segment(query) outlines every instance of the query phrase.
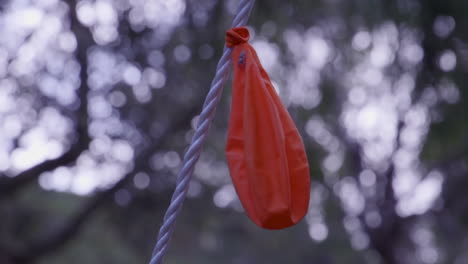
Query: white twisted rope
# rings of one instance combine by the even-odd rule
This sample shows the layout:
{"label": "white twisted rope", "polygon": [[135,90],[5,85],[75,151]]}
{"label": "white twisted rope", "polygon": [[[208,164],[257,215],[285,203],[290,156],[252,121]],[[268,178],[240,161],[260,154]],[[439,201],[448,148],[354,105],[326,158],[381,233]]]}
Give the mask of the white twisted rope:
{"label": "white twisted rope", "polygon": [[[172,197],[171,203],[164,216],[164,223],[160,229],[157,242],[153,250],[150,264],[161,264],[164,256],[168,249],[169,242],[174,229],[175,221],[180,211],[185,198],[186,194],[192,175],[194,167],[200,156],[202,147],[205,141],[219,101],[222,93],[223,87],[229,73],[231,62],[231,50],[225,44],[222,57],[217,65],[217,69],[216,74],[211,84],[210,90],[205,100],[202,111],[199,118],[195,134],[192,139],[192,142],[183,159],[183,166],[177,177],[177,185]],[[233,27],[243,26],[246,24],[255,0],[242,0],[239,5],[238,11],[231,26]]]}

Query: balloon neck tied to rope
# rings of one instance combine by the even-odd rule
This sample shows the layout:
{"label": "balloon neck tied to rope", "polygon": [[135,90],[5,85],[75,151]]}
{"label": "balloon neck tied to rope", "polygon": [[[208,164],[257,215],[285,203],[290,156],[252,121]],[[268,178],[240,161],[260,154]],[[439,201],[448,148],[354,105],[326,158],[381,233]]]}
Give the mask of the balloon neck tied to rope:
{"label": "balloon neck tied to rope", "polygon": [[282,229],[297,224],[307,213],[309,203],[310,187],[309,167],[302,139],[292,119],[276,92],[267,73],[263,68],[253,47],[248,42],[250,33],[246,27],[237,27],[229,30],[226,35],[226,45],[232,49],[232,62],[234,67],[233,80],[232,100],[226,148],[226,156],[232,180],[240,200],[249,218],[260,227],[268,229]]}

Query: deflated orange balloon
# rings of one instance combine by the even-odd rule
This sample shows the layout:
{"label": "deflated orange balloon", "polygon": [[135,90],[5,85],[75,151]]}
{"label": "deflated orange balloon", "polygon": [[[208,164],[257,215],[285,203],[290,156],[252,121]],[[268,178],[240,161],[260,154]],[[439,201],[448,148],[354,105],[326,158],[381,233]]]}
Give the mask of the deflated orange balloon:
{"label": "deflated orange balloon", "polygon": [[292,119],[274,89],[268,75],[263,68],[253,47],[247,43],[249,36],[248,28],[240,27],[228,31],[226,37],[227,46],[232,48],[232,60],[234,65],[232,102],[227,139],[226,154],[230,172],[236,191],[245,210],[250,219],[259,226],[268,229],[281,229],[294,225],[300,221],[307,212],[310,193],[310,185],[309,168],[302,139]]}

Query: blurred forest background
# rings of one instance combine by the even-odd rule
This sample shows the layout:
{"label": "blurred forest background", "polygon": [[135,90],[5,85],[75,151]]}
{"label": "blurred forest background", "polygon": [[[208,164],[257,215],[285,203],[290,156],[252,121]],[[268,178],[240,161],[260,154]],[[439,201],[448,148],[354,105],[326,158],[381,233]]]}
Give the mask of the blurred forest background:
{"label": "blurred forest background", "polygon": [[[253,45],[302,134],[310,161],[312,185],[310,211],[300,225],[281,231],[269,231],[258,228],[244,215],[230,180],[224,153],[231,89],[228,82],[201,158],[198,164],[165,263],[240,263],[401,264],[468,263],[468,138],[467,100],[468,96],[468,0],[330,0],[308,1],[257,0],[249,22]],[[0,264],[147,263],[172,192],[183,154],[193,134],[193,129],[222,51],[225,31],[229,28],[239,0],[5,0],[0,2]]]}

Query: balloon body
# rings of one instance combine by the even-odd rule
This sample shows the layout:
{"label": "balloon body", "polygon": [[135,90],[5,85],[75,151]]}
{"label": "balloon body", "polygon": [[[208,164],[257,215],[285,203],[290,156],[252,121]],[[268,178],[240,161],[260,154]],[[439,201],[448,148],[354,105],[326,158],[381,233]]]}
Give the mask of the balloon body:
{"label": "balloon body", "polygon": [[259,226],[268,229],[282,229],[297,224],[305,215],[308,209],[310,193],[310,180],[309,167],[302,139],[292,119],[275,91],[268,75],[263,68],[253,47],[247,43],[250,35],[246,27],[229,29],[226,36],[227,45],[232,48],[232,59],[234,66],[232,100],[226,148],[226,156],[232,180],[240,200],[247,214],[252,221]]}

